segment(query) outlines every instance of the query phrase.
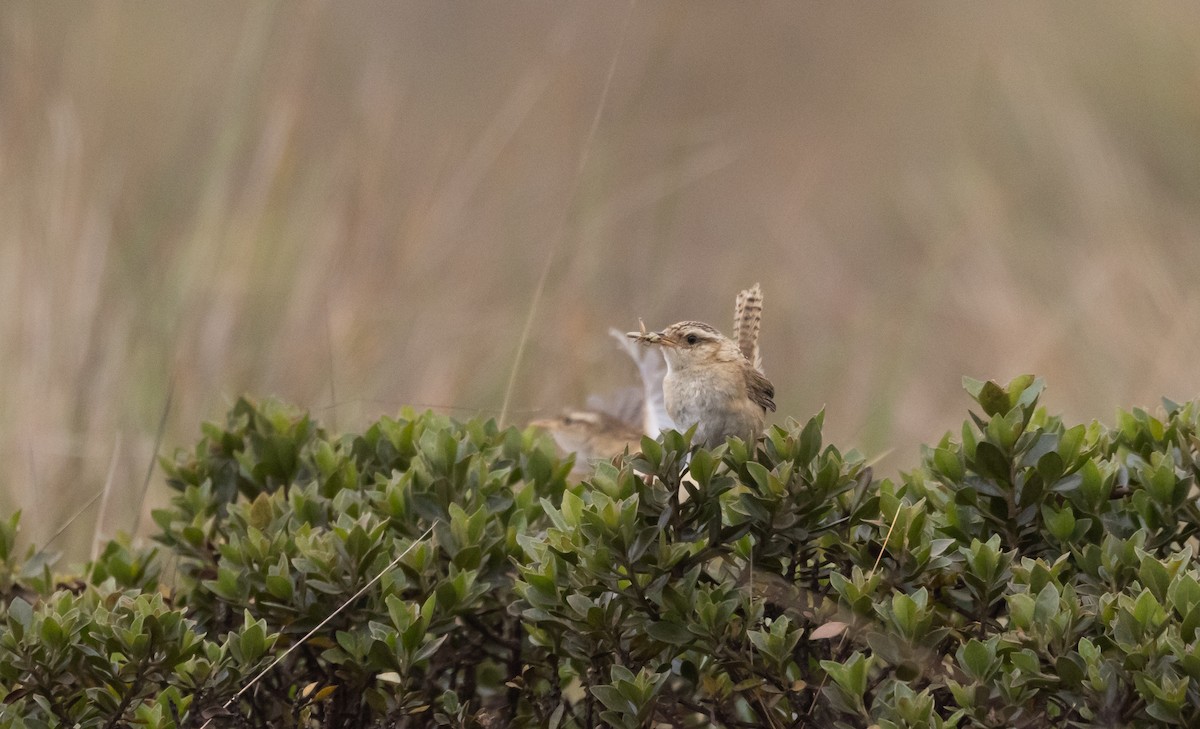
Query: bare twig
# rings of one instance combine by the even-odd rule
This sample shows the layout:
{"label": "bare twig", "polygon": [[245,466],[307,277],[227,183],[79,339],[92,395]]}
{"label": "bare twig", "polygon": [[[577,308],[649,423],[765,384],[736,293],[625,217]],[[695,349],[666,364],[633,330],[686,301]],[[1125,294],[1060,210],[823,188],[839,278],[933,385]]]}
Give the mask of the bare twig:
{"label": "bare twig", "polygon": [[141,517],[150,483],[164,436],[169,413],[171,409],[175,384],[175,378],[173,373],[168,384],[167,394],[159,422],[154,444],[153,452],[149,462],[143,484],[141,495],[134,511],[134,520],[130,533],[130,537],[136,537],[140,525]]}
{"label": "bare twig", "polygon": [[99,555],[100,546],[102,542],[102,536],[103,524],[114,481],[116,466],[118,462],[122,437],[119,431],[115,441],[107,475],[97,516],[93,537],[90,561],[95,561]]}
{"label": "bare twig", "polygon": [[[372,579],[329,614],[316,626],[276,658],[256,675],[231,698],[222,705],[222,709],[227,709],[240,698],[294,651],[319,631],[349,605],[361,596],[391,570],[416,546],[428,537],[439,522],[435,520],[421,536],[415,540]],[[212,721],[211,717],[199,729],[206,729]]]}
{"label": "bare twig", "polygon": [[[896,512],[885,536],[884,542],[881,546],[879,554],[866,578],[868,582],[873,576],[885,552],[891,536],[899,516],[900,511],[903,507],[903,502],[898,502]],[[813,700],[807,712],[810,717],[814,710],[819,696],[828,678],[828,674],[822,677],[821,682],[813,693]],[[837,650],[841,650],[849,636],[849,630],[843,632]]]}
{"label": "bare twig", "polygon": [[[338,401],[335,380],[335,364],[334,343],[328,295],[325,302],[325,331],[328,356],[330,403],[335,405]],[[330,427],[336,430],[336,421],[337,409],[331,405],[330,414]]]}

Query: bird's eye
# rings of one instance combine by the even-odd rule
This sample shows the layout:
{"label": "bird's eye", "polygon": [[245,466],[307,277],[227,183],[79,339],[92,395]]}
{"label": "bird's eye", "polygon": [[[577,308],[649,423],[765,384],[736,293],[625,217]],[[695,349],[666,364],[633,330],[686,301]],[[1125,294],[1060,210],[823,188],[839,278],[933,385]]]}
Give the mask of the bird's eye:
{"label": "bird's eye", "polygon": [[686,338],[687,344],[691,345],[695,345],[698,341],[697,335],[693,334],[689,334]]}

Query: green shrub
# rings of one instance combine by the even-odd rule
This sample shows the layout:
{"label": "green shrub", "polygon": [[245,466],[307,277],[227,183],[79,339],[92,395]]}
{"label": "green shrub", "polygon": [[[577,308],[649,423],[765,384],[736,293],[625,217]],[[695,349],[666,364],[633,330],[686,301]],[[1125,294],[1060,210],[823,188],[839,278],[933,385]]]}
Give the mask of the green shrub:
{"label": "green shrub", "polygon": [[164,460],[173,505],[154,514],[161,552],[114,542],[74,580],[56,582],[47,555],[16,551],[17,516],[0,524],[0,725],[30,727],[354,727],[431,726],[1018,727],[1196,725],[1200,711],[1200,571],[1195,566],[1200,403],[1165,403],[1164,414],[1120,413],[1115,428],[1066,425],[1037,406],[1043,383],[1025,376],[1006,385],[965,381],[978,407],[961,431],[924,450],[919,466],[895,479],[874,480],[862,456],[822,443],[823,415],[771,429],[755,447],[735,439],[711,451],[691,448],[687,433],[642,442],[640,452],[598,465],[583,484],[568,481],[574,459],[560,459],[537,433],[408,412],[373,424],[361,435],[335,436],[281,403],[238,401],[223,426],[207,424],[197,447]]}

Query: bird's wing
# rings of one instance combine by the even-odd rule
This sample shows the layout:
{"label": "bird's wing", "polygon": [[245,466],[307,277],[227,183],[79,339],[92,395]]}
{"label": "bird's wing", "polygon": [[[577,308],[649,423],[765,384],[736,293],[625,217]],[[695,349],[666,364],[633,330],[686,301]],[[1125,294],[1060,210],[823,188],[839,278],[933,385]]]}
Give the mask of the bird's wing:
{"label": "bird's wing", "polygon": [[735,306],[734,337],[743,356],[761,373],[762,365],[758,342],[761,322],[763,299],[760,284],[756,283],[753,287],[742,291],[737,295]]}
{"label": "bird's wing", "polygon": [[600,412],[632,427],[640,429],[642,425],[643,393],[641,388],[631,386],[601,395],[588,396],[587,403],[588,408],[594,411]]}
{"label": "bird's wing", "polygon": [[775,393],[773,385],[766,377],[756,370],[748,368],[743,368],[747,393],[751,400],[768,411],[775,411],[776,407],[773,397]]}
{"label": "bird's wing", "polygon": [[618,342],[622,348],[633,360],[639,371],[643,387],[642,429],[645,434],[656,438],[662,431],[676,427],[666,411],[663,389],[663,382],[666,372],[665,360],[659,348],[641,346],[621,332],[614,328],[609,332]]}

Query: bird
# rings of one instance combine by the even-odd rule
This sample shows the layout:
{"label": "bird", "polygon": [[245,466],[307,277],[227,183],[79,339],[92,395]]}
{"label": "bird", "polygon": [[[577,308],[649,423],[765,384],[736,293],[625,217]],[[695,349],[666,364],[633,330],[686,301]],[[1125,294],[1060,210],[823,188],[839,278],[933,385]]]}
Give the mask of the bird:
{"label": "bird", "polygon": [[655,439],[663,431],[675,427],[666,414],[662,385],[666,370],[665,361],[660,353],[641,347],[627,339],[622,332],[614,328],[608,332],[636,364],[643,386],[623,388],[607,395],[589,397],[586,410],[566,410],[556,416],[534,420],[528,424],[548,433],[562,453],[575,453],[577,457],[576,475],[586,475],[594,462],[611,460],[628,449],[637,451],[643,434]]}
{"label": "bird", "polygon": [[561,452],[577,454],[576,470],[578,475],[588,473],[595,462],[609,460],[629,449],[637,451],[643,434],[640,429],[623,420],[604,412],[592,410],[574,410],[564,412],[553,418],[534,420],[529,424],[548,432]]}
{"label": "bird", "polygon": [[[579,461],[577,469],[582,474],[591,463],[619,456],[626,448],[637,450],[642,436],[658,438],[663,431],[679,428],[668,412],[665,400],[664,381],[667,371],[667,362],[662,348],[641,346],[617,329],[610,329],[609,333],[638,367],[642,388],[625,388],[603,396],[590,396],[585,410],[567,410],[556,416],[534,420],[528,424],[549,433],[562,453],[576,453]],[[743,355],[761,374],[761,357],[758,345],[763,300],[760,284],[756,285],[737,294],[735,304],[734,339]]]}
{"label": "bird", "polygon": [[767,412],[775,410],[774,387],[761,371],[761,359],[758,353],[757,336],[761,319],[761,290],[757,285],[739,296],[735,308],[735,340],[727,338],[712,326],[699,321],[681,321],[658,332],[630,332],[626,336],[643,344],[660,347],[668,367],[662,386],[667,414],[679,428],[695,428],[693,443],[712,449],[733,435],[751,443],[762,433]]}

